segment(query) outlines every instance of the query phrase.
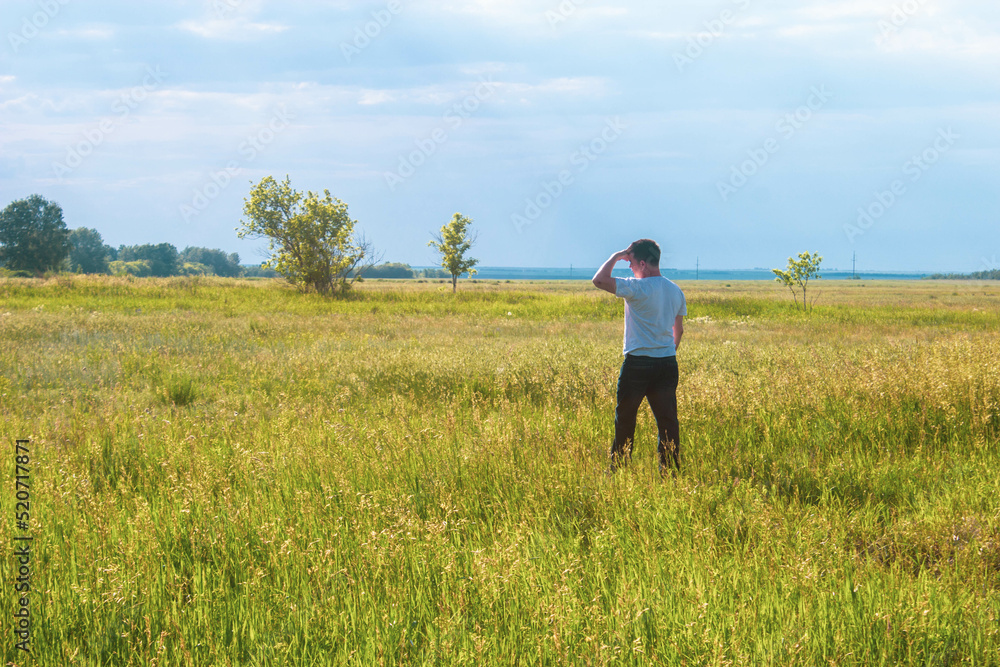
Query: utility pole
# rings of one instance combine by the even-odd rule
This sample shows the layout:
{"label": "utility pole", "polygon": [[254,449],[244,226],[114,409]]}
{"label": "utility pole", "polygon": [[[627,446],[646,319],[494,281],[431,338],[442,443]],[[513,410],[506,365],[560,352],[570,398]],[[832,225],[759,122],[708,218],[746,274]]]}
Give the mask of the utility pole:
{"label": "utility pole", "polygon": [[853,254],[852,265],[852,277],[853,279],[857,279],[856,267],[856,250]]}
{"label": "utility pole", "polygon": [[570,269],[569,276],[570,280],[572,280],[573,272],[572,264],[570,265]]}
{"label": "utility pole", "polygon": [[696,280],[698,280],[700,275],[700,258],[696,257]]}

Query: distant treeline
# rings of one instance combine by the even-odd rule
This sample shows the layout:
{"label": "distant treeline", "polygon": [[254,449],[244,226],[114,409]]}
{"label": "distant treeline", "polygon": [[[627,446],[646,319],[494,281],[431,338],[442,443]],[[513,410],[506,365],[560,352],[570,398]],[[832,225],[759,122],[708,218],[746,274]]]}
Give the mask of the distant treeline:
{"label": "distant treeline", "polygon": [[[242,266],[238,254],[210,248],[188,246],[181,251],[169,243],[109,246],[96,229],[82,227],[70,230],[66,228],[61,207],[39,195],[32,195],[26,199],[15,201],[0,211],[0,277],[38,277],[59,273],[97,274],[144,277],[196,276],[243,277],[278,277],[278,272],[263,265]],[[324,271],[341,266],[336,276],[321,289],[318,283],[310,286],[324,293],[335,283],[345,290],[353,281],[365,278],[449,278],[451,274],[441,269],[414,270],[408,264],[386,263],[376,266],[364,265],[364,259],[376,255],[368,243],[345,254],[343,242],[339,241],[322,251],[333,253],[334,260],[327,257]],[[291,261],[286,253],[274,259],[282,262]],[[300,264],[305,260],[300,257],[294,260]],[[355,222],[349,221],[348,232]],[[316,250],[310,246],[307,255]]]}
{"label": "distant treeline", "polygon": [[382,263],[384,264],[370,267],[362,271],[362,277],[369,278],[405,279],[420,278],[450,278],[452,275],[443,269],[413,269],[408,264],[402,263]]}
{"label": "distant treeline", "polygon": [[[130,275],[139,277],[198,276],[242,277],[278,277],[273,269],[258,266],[242,266],[238,253],[226,253],[222,250],[188,246],[180,251],[170,243],[134,245],[122,245],[117,248],[105,244],[96,229],[78,228],[69,231],[70,253],[62,269],[72,272],[90,274]],[[408,264],[385,263],[362,270],[363,278],[446,278],[451,276],[442,269],[413,270]]]}
{"label": "distant treeline", "polygon": [[955,273],[941,274],[932,274],[924,279],[939,279],[962,280],[1000,280],[1000,269],[987,270],[980,271],[969,274],[959,274]]}

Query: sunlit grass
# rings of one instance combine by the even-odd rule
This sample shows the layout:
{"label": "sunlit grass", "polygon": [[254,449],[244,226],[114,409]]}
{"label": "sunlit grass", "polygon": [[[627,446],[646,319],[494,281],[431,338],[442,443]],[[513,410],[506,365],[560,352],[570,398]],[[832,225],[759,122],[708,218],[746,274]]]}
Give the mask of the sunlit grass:
{"label": "sunlit grass", "polygon": [[[366,282],[347,300],[329,301],[266,281],[94,279],[0,281],[0,404],[8,437],[32,437],[35,657],[27,660],[5,641],[5,660],[20,664],[831,664],[1000,664],[1000,522],[997,442],[1000,429],[1000,316],[996,286],[945,283],[825,284],[812,315],[798,314],[776,284],[688,283],[690,313],[680,357],[684,469],[678,480],[662,482],[655,471],[652,419],[643,409],[633,466],[622,475],[605,476],[621,338],[621,304],[585,284],[462,283],[457,296],[437,283]],[[13,457],[0,461],[3,478],[13,479]],[[12,494],[4,493],[2,515],[13,516]],[[12,581],[11,558],[3,558],[2,579]],[[0,540],[10,545],[11,522],[5,518]]]}

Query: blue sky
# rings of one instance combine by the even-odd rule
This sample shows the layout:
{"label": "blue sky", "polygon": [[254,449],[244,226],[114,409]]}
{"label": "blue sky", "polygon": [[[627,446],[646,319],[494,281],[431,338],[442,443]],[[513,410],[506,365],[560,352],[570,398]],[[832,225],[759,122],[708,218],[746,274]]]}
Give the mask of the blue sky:
{"label": "blue sky", "polygon": [[595,266],[637,237],[659,239],[671,268],[782,267],[788,256],[807,250],[821,253],[826,267],[848,268],[856,251],[859,269],[976,271],[1000,266],[1000,5],[985,1],[903,0],[662,2],[585,0],[353,1],[180,0],[149,3],[70,0],[4,0],[0,39],[0,205],[37,193],[62,205],[68,227],[95,227],[110,245],[166,242],[238,251],[244,262],[260,261],[264,242],[236,239],[244,196],[261,177],[288,175],[296,189],[331,190],[387,260],[431,266],[436,258],[426,242],[456,211],[471,216],[479,235],[473,255],[491,266]]}

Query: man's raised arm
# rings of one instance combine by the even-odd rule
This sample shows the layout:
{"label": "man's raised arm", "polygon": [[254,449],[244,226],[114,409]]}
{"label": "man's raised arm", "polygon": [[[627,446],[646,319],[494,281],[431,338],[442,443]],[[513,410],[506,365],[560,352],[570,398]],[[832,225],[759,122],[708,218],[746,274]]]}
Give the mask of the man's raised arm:
{"label": "man's raised arm", "polygon": [[629,259],[629,255],[628,250],[622,250],[612,255],[601,267],[594,276],[592,280],[593,284],[598,288],[613,294],[616,292],[616,285],[615,280],[611,275],[615,264],[619,261]]}

